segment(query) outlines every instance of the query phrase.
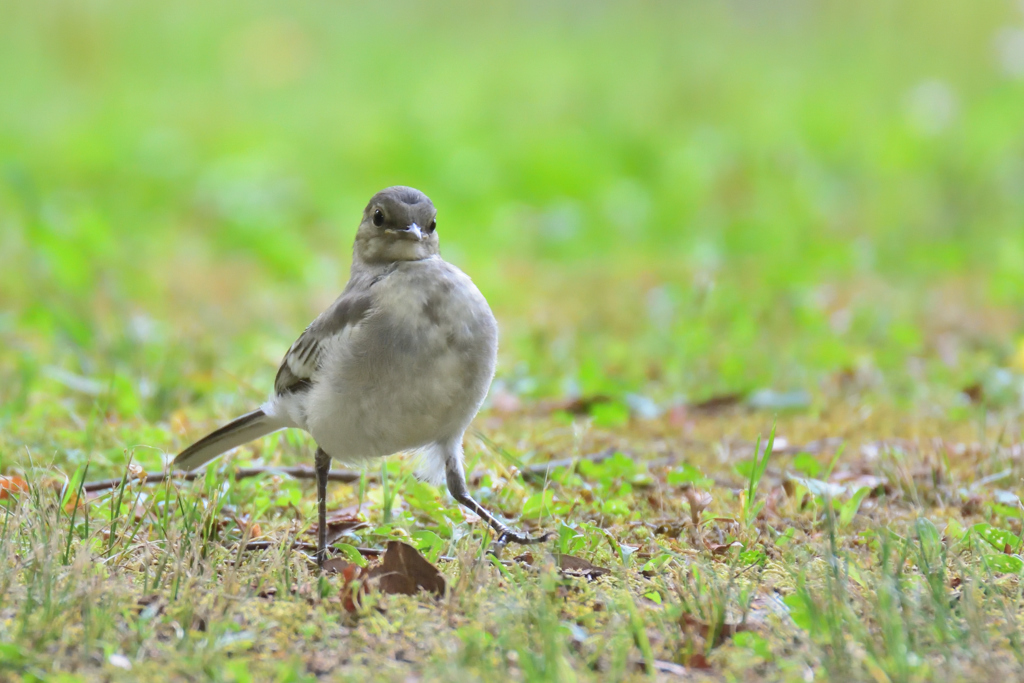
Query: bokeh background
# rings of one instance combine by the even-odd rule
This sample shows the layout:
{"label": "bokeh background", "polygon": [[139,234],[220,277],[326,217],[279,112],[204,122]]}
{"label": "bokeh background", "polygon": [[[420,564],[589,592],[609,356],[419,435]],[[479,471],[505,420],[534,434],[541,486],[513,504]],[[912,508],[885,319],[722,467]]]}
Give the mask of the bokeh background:
{"label": "bokeh background", "polygon": [[182,444],[187,420],[216,420],[251,406],[268,392],[277,363],[297,333],[344,286],[359,213],[373,192],[392,183],[417,186],[436,202],[443,254],[470,273],[493,304],[504,330],[497,392],[504,408],[547,397],[606,396],[595,417],[609,424],[738,391],[768,409],[821,409],[837,401],[881,402],[910,410],[969,416],[974,401],[1019,411],[1024,351],[1024,7],[1021,2],[653,2],[381,3],[37,2],[8,0],[0,11],[0,412],[6,461],[37,455],[76,458],[67,437],[100,414],[132,424],[131,441],[170,451]]}

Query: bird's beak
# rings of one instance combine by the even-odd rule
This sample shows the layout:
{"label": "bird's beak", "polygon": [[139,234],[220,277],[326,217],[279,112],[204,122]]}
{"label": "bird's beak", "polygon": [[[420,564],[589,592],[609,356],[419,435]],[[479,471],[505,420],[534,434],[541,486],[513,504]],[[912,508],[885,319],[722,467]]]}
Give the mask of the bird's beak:
{"label": "bird's beak", "polygon": [[403,229],[399,230],[390,229],[386,231],[401,238],[418,241],[422,241],[423,237],[423,231],[415,222]]}

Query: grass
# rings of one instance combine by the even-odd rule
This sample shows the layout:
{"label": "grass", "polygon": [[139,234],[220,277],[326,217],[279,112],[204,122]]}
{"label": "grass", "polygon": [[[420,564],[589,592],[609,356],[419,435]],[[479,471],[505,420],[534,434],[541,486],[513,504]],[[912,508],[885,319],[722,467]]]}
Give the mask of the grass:
{"label": "grass", "polygon": [[[1015,4],[899,3],[747,5],[724,4],[426,6],[270,5],[39,3],[12,2],[0,27],[0,471],[7,496],[0,503],[0,678],[16,680],[337,679],[581,680],[644,679],[745,680],[959,681],[1021,675],[1021,417],[1024,404],[1024,241],[1021,237],[1024,86],[1014,52],[1024,20]],[[590,581],[535,548],[533,563],[493,564],[482,552],[490,537],[437,489],[417,483],[405,457],[328,491],[331,510],[351,509],[365,524],[341,539],[340,553],[402,539],[417,546],[448,578],[444,598],[369,594],[356,611],[346,610],[341,576],[319,580],[292,540],[312,541],[313,487],[280,475],[234,480],[236,467],[311,464],[312,444],[299,434],[277,434],[234,452],[194,482],[141,483],[128,465],[155,472],[190,441],[263,400],[284,349],[344,284],[356,217],[373,191],[398,182],[423,188],[437,203],[443,254],[473,275],[503,327],[498,379],[465,447],[480,500],[525,528],[557,532],[549,548],[611,571]],[[522,471],[564,457],[578,460],[537,480]],[[82,482],[111,477],[121,486],[95,495]],[[270,542],[270,550],[245,552],[251,539]]]}

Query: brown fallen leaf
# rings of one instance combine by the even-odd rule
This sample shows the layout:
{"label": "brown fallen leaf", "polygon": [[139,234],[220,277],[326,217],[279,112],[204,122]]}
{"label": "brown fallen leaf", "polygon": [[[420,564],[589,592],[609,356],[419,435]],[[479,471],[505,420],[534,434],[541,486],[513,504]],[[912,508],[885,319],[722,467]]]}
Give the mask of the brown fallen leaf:
{"label": "brown fallen leaf", "polygon": [[713,668],[705,655],[700,652],[696,652],[687,658],[687,666],[694,669],[700,669],[705,670]]}
{"label": "brown fallen leaf", "polygon": [[341,557],[335,557],[326,560],[323,565],[323,572],[327,574],[332,574],[341,573],[350,563],[345,559]]}
{"label": "brown fallen leaf", "polygon": [[707,546],[713,555],[721,555],[726,553],[733,548],[742,548],[742,543],[735,541],[727,544],[708,544]]}
{"label": "brown fallen leaf", "polygon": [[684,490],[684,494],[689,505],[691,518],[692,523],[696,526],[700,525],[702,512],[713,502],[713,498],[709,493],[701,491],[691,487]]}
{"label": "brown fallen leaf", "polygon": [[966,499],[961,502],[961,513],[964,518],[981,513],[983,507],[984,499],[977,493],[967,495]]}
{"label": "brown fallen leaf", "polygon": [[[578,578],[584,578],[592,580],[611,572],[608,569],[594,565],[588,561],[575,556],[563,554],[552,554],[556,566],[563,575]],[[535,564],[535,556],[529,551],[514,558],[514,561],[531,566]]]}
{"label": "brown fallen leaf", "polygon": [[744,399],[744,394],[740,393],[726,393],[728,394],[717,395],[691,405],[690,409],[695,412],[711,413],[730,408],[740,403]]}
{"label": "brown fallen leaf", "polygon": [[563,575],[575,577],[585,578],[592,581],[599,577],[610,573],[609,569],[597,566],[584,559],[570,555],[562,554],[556,554],[554,557],[556,562],[556,566],[560,569]]}
{"label": "brown fallen leaf", "polygon": [[370,570],[367,578],[384,593],[412,595],[421,590],[443,597],[446,587],[444,576],[413,547],[399,541],[389,541],[386,551],[381,562]]}
{"label": "brown fallen leaf", "polygon": [[738,633],[752,630],[750,626],[744,623],[737,624],[723,623],[716,629],[712,629],[712,625],[689,613],[684,613],[679,619],[680,627],[689,638],[698,638],[706,642],[714,630],[714,641],[711,647],[718,647]]}
{"label": "brown fallen leaf", "polygon": [[16,475],[10,475],[6,476],[0,476],[0,499],[7,499],[13,493],[24,492],[28,490],[28,484],[24,479]]}
{"label": "brown fallen leaf", "polygon": [[342,576],[342,584],[339,599],[344,609],[349,612],[356,612],[361,598],[367,590],[367,583],[361,579],[366,578],[369,572],[364,568],[340,558],[332,558],[324,562],[323,568],[325,573],[336,573]]}
{"label": "brown fallen leaf", "polygon": [[[354,519],[358,519],[358,515],[361,509],[359,505],[351,505],[346,507],[327,510],[326,517],[328,525],[339,522],[346,522]],[[314,521],[314,528],[316,524]]]}
{"label": "brown fallen leaf", "polygon": [[[69,491],[67,501],[64,505],[65,512],[70,514],[76,508],[81,509],[85,507],[86,501],[84,496],[80,499],[77,491]],[[0,498],[6,497],[0,492]]]}
{"label": "brown fallen leaf", "polygon": [[528,565],[532,565],[534,561],[534,557],[531,552],[527,552],[513,558],[514,561],[519,563]]}
{"label": "brown fallen leaf", "polygon": [[[358,516],[358,509],[355,505],[327,512],[327,523],[326,544],[331,545],[349,531],[366,527],[369,525]],[[318,523],[314,521],[309,528],[308,533],[311,537],[316,538],[318,531]]]}
{"label": "brown fallen leaf", "polygon": [[984,398],[984,391],[981,383],[975,382],[965,387],[960,391],[975,405],[980,404]]}
{"label": "brown fallen leaf", "polygon": [[589,414],[593,406],[600,404],[607,403],[612,401],[612,397],[605,395],[594,395],[590,396],[583,396],[572,399],[552,401],[543,401],[538,404],[542,411],[551,413],[563,411],[575,415],[585,415]]}
{"label": "brown fallen leaf", "polygon": [[[350,530],[360,529],[369,526],[366,522],[359,520],[354,520],[346,522],[327,522],[326,544],[329,546],[336,542]],[[311,530],[311,534],[315,539],[317,530],[314,526]]]}

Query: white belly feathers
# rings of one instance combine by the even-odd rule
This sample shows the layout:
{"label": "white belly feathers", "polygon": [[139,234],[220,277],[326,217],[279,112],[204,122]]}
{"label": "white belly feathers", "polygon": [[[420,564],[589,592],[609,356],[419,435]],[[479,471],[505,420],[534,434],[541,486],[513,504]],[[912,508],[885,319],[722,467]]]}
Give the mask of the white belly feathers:
{"label": "white belly feathers", "polygon": [[326,345],[320,369],[303,403],[305,418],[303,426],[324,450],[335,459],[352,462],[423,447],[461,435],[484,399],[493,374],[497,347],[497,327],[487,303],[468,277],[453,266],[422,268],[420,262],[406,262],[373,287],[375,304],[366,318]]}

